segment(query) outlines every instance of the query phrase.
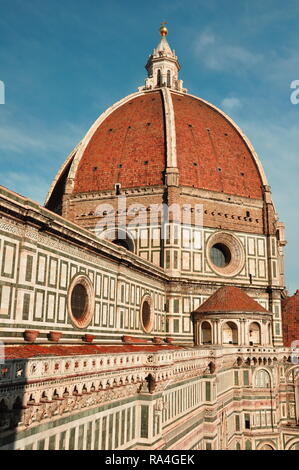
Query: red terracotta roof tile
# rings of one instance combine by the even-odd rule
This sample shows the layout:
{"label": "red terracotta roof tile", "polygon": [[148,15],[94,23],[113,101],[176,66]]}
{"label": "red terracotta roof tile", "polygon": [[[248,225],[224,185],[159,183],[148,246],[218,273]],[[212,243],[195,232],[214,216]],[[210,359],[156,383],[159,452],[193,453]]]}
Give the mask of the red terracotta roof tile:
{"label": "red terracotta roof tile", "polygon": [[181,347],[167,344],[163,345],[85,345],[53,345],[25,344],[23,345],[5,346],[5,359],[17,359],[37,357],[55,356],[59,357],[66,356],[85,355],[134,353],[135,352],[156,352],[160,351],[180,349]]}
{"label": "red terracotta roof tile", "polygon": [[[91,138],[78,165],[74,183],[74,193],[108,190],[112,190],[117,182],[124,188],[164,184],[163,174],[166,167],[165,123],[163,102],[160,91],[153,91],[133,98],[116,109],[101,123]],[[244,139],[233,125],[221,113],[198,98],[187,95],[171,93],[174,108],[177,152],[177,160],[180,176],[180,185],[188,186],[257,199],[262,199],[262,180],[253,156]]]}
{"label": "red terracotta roof tile", "polygon": [[293,341],[299,341],[299,291],[298,289],[294,295],[282,300],[282,317],[283,337],[284,345],[289,347]]}
{"label": "red terracotta roof tile", "polygon": [[130,100],[111,113],[98,128],[88,144],[80,161],[75,178],[74,193],[114,189],[114,184],[119,183],[124,188],[152,185],[163,185],[163,173],[165,169],[165,144],[164,121],[162,97],[160,92],[154,92]]}
{"label": "red terracotta roof tile", "polygon": [[256,301],[250,297],[242,290],[236,287],[231,286],[227,286],[219,289],[200,306],[194,312],[208,313],[225,312],[247,312],[270,313]]}
{"label": "red terracotta roof tile", "polygon": [[180,184],[220,192],[258,199],[262,199],[262,181],[257,167],[250,151],[243,138],[228,120],[216,110],[201,100],[187,95],[183,96],[172,93],[175,116],[176,129],[177,160],[180,173]]}

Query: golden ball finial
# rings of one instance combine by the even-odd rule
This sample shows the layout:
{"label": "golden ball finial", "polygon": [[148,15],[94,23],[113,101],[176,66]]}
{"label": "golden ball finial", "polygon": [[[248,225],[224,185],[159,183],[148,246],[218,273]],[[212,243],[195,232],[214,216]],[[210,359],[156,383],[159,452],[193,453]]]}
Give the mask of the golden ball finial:
{"label": "golden ball finial", "polygon": [[163,37],[167,36],[168,32],[168,30],[165,25],[168,23],[164,22],[162,23],[161,24],[160,31],[160,35]]}

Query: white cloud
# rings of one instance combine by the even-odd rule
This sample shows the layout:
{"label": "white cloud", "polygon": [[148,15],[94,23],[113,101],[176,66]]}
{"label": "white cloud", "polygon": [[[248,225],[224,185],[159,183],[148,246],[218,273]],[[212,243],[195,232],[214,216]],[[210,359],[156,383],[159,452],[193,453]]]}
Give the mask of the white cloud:
{"label": "white cloud", "polygon": [[238,109],[241,107],[241,102],[239,98],[235,97],[227,97],[223,99],[221,103],[221,107],[225,112],[229,113]]}
{"label": "white cloud", "polygon": [[237,71],[241,68],[247,69],[257,65],[263,58],[261,54],[254,53],[244,47],[226,43],[214,34],[208,31],[206,31],[201,33],[195,42],[195,53],[203,62],[207,67],[213,70],[229,70],[233,69]]}
{"label": "white cloud", "polygon": [[214,34],[207,32],[202,32],[197,41],[196,48],[199,53],[205,51],[206,47],[210,46],[211,44],[215,44],[216,40]]}

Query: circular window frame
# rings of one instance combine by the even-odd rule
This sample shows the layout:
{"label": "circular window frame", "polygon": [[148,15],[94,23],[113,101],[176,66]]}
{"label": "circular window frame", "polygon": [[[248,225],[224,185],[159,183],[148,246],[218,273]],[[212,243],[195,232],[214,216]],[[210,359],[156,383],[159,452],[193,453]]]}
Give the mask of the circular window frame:
{"label": "circular window frame", "polygon": [[[142,329],[145,333],[149,334],[152,332],[154,325],[154,315],[153,302],[152,298],[149,294],[145,294],[142,298],[141,300],[140,311],[140,322]],[[148,327],[145,327],[143,320],[143,308],[146,301],[149,305],[150,311],[150,318]]]}
{"label": "circular window frame", "polygon": [[[95,302],[95,297],[93,285],[90,279],[85,275],[79,274],[72,279],[68,289],[67,299],[68,313],[70,319],[73,325],[77,328],[81,330],[86,328],[90,324],[94,314]],[[72,295],[74,288],[78,285],[82,285],[86,289],[87,297],[87,305],[82,319],[78,320],[74,315],[72,311]]]}
{"label": "circular window frame", "polygon": [[[212,270],[217,274],[226,277],[233,277],[240,273],[240,271],[244,268],[245,260],[245,251],[243,246],[240,240],[235,236],[230,233],[226,232],[216,232],[208,239],[206,247],[206,256],[209,265]],[[214,264],[212,260],[211,254],[211,250],[213,246],[218,244],[222,244],[229,250],[231,259],[227,265],[223,267],[219,267]]]}

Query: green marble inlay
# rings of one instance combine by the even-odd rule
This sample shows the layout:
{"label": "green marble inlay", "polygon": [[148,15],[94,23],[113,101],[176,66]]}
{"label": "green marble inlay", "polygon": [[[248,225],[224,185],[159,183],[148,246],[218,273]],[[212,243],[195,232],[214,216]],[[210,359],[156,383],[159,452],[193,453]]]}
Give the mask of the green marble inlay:
{"label": "green marble inlay", "polygon": [[91,450],[92,438],[92,422],[89,422],[87,426],[87,431],[86,444],[86,448],[87,450]]}
{"label": "green marble inlay", "polygon": [[71,429],[69,435],[69,450],[75,450],[75,436],[76,428],[74,427],[72,428]]}
{"label": "green marble inlay", "polygon": [[120,412],[118,412],[116,413],[115,428],[115,449],[117,449],[119,445],[119,432],[120,416]]}
{"label": "green marble inlay", "polygon": [[101,448],[102,450],[106,450],[106,433],[107,421],[107,417],[103,417],[102,424],[102,439]]}
{"label": "green marble inlay", "polygon": [[243,374],[244,385],[247,386],[249,385],[249,375],[248,371],[244,371]]}
{"label": "green marble inlay", "polygon": [[99,439],[100,423],[100,419],[99,419],[95,421],[95,431],[94,446],[94,450],[98,450],[99,448]]}
{"label": "green marble inlay", "polygon": [[79,427],[78,444],[78,450],[83,450],[84,438],[84,425],[80,425]]}
{"label": "green marble inlay", "polygon": [[136,412],[135,407],[133,407],[132,412],[132,439],[135,439],[136,435],[135,425],[136,417]]}
{"label": "green marble inlay", "polygon": [[45,440],[43,439],[44,440],[39,440],[37,444],[37,450],[44,450],[45,444]]}
{"label": "green marble inlay", "polygon": [[141,408],[141,438],[148,438],[148,420],[149,410],[148,406],[144,405],[142,405]]}
{"label": "green marble inlay", "polygon": [[56,450],[56,435],[54,435],[50,437],[49,440],[49,450]]}
{"label": "green marble inlay", "polygon": [[63,432],[62,431],[60,435],[59,450],[65,450],[66,438],[66,431]]}
{"label": "green marble inlay", "polygon": [[126,411],[124,410],[122,410],[121,421],[121,445],[123,445],[125,441],[125,415]]}
{"label": "green marble inlay", "polygon": [[33,259],[33,258],[32,254],[27,256],[26,271],[25,278],[26,282],[31,282],[32,278]]}
{"label": "green marble inlay", "polygon": [[109,431],[108,448],[109,450],[113,449],[112,443],[113,431],[113,422],[114,414],[110,414],[109,419]]}
{"label": "green marble inlay", "polygon": [[130,440],[131,421],[131,408],[128,408],[127,411],[127,431],[126,442],[129,442]]}
{"label": "green marble inlay", "polygon": [[210,382],[206,382],[206,401],[211,401],[211,384]]}

